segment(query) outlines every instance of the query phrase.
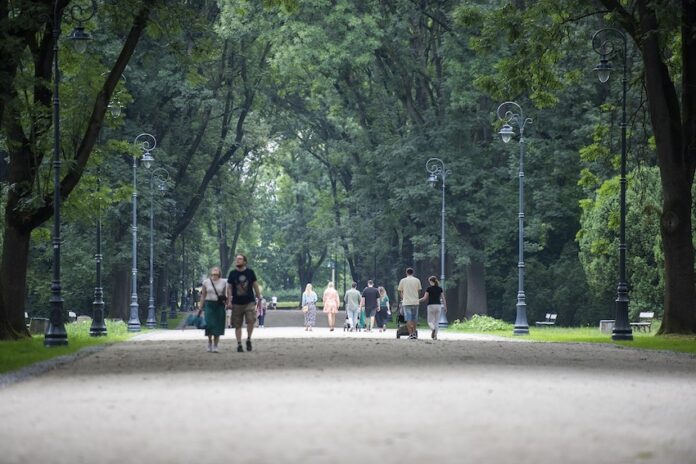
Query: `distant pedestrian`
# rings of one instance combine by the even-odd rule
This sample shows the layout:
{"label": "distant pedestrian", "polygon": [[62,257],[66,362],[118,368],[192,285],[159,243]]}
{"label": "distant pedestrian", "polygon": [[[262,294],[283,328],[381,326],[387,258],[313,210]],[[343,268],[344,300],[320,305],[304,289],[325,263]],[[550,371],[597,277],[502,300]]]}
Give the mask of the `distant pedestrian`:
{"label": "distant pedestrian", "polygon": [[378,289],[379,293],[379,306],[377,310],[376,317],[376,323],[380,333],[386,331],[386,324],[389,319],[390,314],[391,316],[390,309],[389,298],[386,292],[385,288],[380,286]]}
{"label": "distant pedestrian", "polygon": [[336,315],[338,311],[340,304],[339,293],[335,290],[333,282],[329,282],[326,289],[323,294],[323,312],[327,314],[328,318],[328,323],[330,331],[334,331]]}
{"label": "distant pedestrian", "polygon": [[264,324],[266,315],[267,307],[267,302],[265,298],[263,298],[259,300],[258,299],[256,308],[257,314],[257,318],[258,324],[260,328],[264,328]]}
{"label": "distant pedestrian", "polygon": [[418,313],[420,298],[419,293],[422,288],[420,280],[413,276],[414,272],[412,268],[407,268],[405,277],[401,279],[398,286],[398,290],[401,300],[410,340],[411,339],[417,339],[416,330],[418,318]]}
{"label": "distant pedestrian", "polygon": [[244,352],[241,341],[242,335],[242,324],[246,321],[247,330],[246,351],[252,351],[252,345],[251,339],[256,321],[256,299],[263,299],[256,276],[253,270],[247,267],[247,257],[239,253],[235,259],[235,269],[230,272],[227,280],[228,302],[232,309],[231,322],[235,329],[236,340],[238,344],[237,348],[237,352]]}
{"label": "distant pedestrian", "polygon": [[361,293],[357,289],[357,282],[352,282],[352,288],[346,291],[344,298],[344,303],[346,314],[350,324],[350,331],[356,331],[359,323],[361,300]]}
{"label": "distant pedestrian", "polygon": [[199,314],[203,310],[206,324],[205,334],[208,338],[208,343],[207,352],[219,353],[218,347],[220,336],[224,335],[225,329],[225,321],[226,289],[227,283],[225,279],[221,278],[221,271],[219,267],[213,267],[210,271],[210,277],[203,281],[200,296]]}
{"label": "distant pedestrian", "polygon": [[374,286],[374,282],[368,279],[367,286],[362,293],[361,307],[365,310],[366,331],[371,333],[374,323],[375,315],[379,306],[378,299],[379,301],[379,292]]}
{"label": "distant pedestrian", "polygon": [[424,296],[419,300],[427,303],[427,318],[428,324],[432,331],[431,336],[432,340],[437,340],[437,337],[439,329],[439,322],[442,311],[446,312],[446,301],[444,292],[436,276],[431,276],[429,279],[430,286],[426,290]]}
{"label": "distant pedestrian", "polygon": [[302,296],[302,303],[303,309],[306,305],[307,311],[304,312],[304,319],[305,331],[312,331],[312,329],[316,323],[316,303],[318,299],[317,294],[313,290],[312,284],[308,283]]}

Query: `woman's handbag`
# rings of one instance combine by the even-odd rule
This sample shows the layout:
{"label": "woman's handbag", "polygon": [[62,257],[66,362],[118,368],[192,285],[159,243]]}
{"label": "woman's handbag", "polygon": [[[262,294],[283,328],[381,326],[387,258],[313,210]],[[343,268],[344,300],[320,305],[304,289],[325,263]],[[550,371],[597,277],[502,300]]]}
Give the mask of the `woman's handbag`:
{"label": "woman's handbag", "polygon": [[303,307],[302,305],[302,311],[303,313],[307,313],[309,311],[309,307],[308,305],[304,305]]}
{"label": "woman's handbag", "polygon": [[227,296],[225,295],[219,295],[217,291],[214,283],[211,278],[210,282],[217,297],[217,301],[219,304],[226,305],[227,301]]}

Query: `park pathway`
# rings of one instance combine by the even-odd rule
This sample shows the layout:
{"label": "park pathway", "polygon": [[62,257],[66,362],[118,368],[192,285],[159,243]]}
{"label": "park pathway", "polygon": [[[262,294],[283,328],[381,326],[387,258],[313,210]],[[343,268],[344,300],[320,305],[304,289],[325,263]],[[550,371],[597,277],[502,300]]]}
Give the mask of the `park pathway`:
{"label": "park pathway", "polygon": [[237,353],[230,335],[223,338],[221,354],[206,353],[201,332],[194,329],[145,332],[129,342],[114,345],[0,389],[0,463],[325,463],[627,463],[696,464],[696,356],[618,348],[609,345],[547,344],[501,340],[490,337],[444,334],[442,341],[394,339],[394,333],[351,334],[319,328],[310,334],[297,327],[269,327],[257,330],[253,352]]}

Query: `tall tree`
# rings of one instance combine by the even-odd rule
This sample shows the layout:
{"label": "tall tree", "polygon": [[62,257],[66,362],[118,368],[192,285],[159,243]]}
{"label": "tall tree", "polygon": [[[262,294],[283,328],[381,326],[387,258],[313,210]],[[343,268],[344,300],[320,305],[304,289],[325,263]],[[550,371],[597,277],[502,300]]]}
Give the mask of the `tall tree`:
{"label": "tall tree", "polygon": [[[54,41],[52,32],[53,14],[52,2],[14,2],[2,1],[0,5],[0,67],[0,129],[5,138],[10,159],[9,192],[5,204],[2,257],[0,263],[0,340],[28,336],[24,323],[24,304],[27,293],[26,280],[31,232],[52,216],[53,200],[50,191],[37,190],[43,171],[51,167],[43,162],[46,154],[50,152],[50,140],[52,92],[50,87],[53,77],[52,65]],[[147,23],[152,5],[147,1],[139,4],[129,32],[117,59],[110,67],[110,71],[81,127],[82,135],[75,145],[64,143],[70,148],[68,154],[63,153],[67,167],[60,184],[61,200],[66,199],[79,182],[98,136],[110,99]],[[70,1],[59,2],[56,12],[62,16]]]}

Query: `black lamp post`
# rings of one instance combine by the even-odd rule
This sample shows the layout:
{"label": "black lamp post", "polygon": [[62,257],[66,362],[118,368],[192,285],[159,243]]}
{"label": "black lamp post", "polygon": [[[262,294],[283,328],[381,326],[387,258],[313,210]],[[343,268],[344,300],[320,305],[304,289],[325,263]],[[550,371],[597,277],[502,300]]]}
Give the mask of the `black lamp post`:
{"label": "black lamp post", "polygon": [[[627,185],[626,172],[626,126],[627,62],[627,38],[622,32],[614,28],[603,28],[596,32],[592,38],[593,50],[600,55],[600,63],[594,69],[597,73],[600,82],[605,83],[609,80],[612,68],[609,60],[620,53],[623,59],[622,101],[621,138],[620,185],[620,229],[619,252],[619,280],[617,288],[617,297],[615,301],[615,323],[612,333],[612,340],[625,340],[632,341],[633,337],[628,318],[628,309],[629,305],[628,286],[626,274],[626,252],[627,248],[625,233],[626,211],[626,189]],[[616,39],[618,39],[620,50],[616,49]]]}
{"label": "black lamp post", "polygon": [[[44,336],[44,346],[63,346],[68,344],[68,339],[64,324],[63,309],[63,300],[61,292],[60,270],[61,248],[60,225],[60,206],[61,202],[60,179],[61,162],[60,157],[60,109],[59,88],[60,78],[58,56],[58,42],[60,34],[60,25],[62,17],[62,12],[59,8],[60,1],[54,0],[53,5],[53,24],[52,28],[53,44],[53,79],[54,83],[53,100],[53,127],[54,131],[53,152],[54,185],[53,200],[53,216],[54,220],[52,237],[53,251],[53,277],[51,286],[50,309],[49,323]],[[91,10],[87,11],[76,5],[69,10],[71,18],[79,23],[69,37],[78,52],[83,52],[86,48],[86,41],[92,37],[84,31],[83,23],[91,18],[96,13],[96,2],[92,0],[91,5]]]}
{"label": "black lamp post", "polygon": [[149,274],[149,289],[148,312],[148,317],[146,321],[146,327],[154,329],[157,325],[155,310],[154,287],[154,200],[154,193],[153,189],[154,179],[157,178],[159,191],[162,192],[166,191],[166,182],[169,178],[169,172],[164,168],[157,168],[151,173],[150,180],[150,251]]}
{"label": "black lamp post", "polygon": [[[446,257],[445,250],[445,214],[446,210],[445,201],[445,187],[447,171],[444,162],[439,158],[429,158],[426,163],[426,170],[429,174],[428,181],[432,186],[435,186],[439,177],[442,181],[441,194],[441,228],[440,275],[440,280],[443,291],[445,287],[445,261]],[[449,326],[446,316],[445,311],[441,311],[438,326],[442,328]]]}
{"label": "black lamp post", "polygon": [[[139,316],[139,311],[137,291],[137,156],[133,156],[133,182],[132,205],[132,272],[130,314],[128,325],[128,332],[140,332],[141,326]],[[155,137],[147,133],[142,133],[135,138],[134,144],[143,150],[142,162],[148,169],[154,159],[150,153],[156,146],[156,141]]]}
{"label": "black lamp post", "polygon": [[103,293],[101,275],[101,264],[102,260],[101,247],[101,201],[99,197],[100,193],[100,177],[99,170],[97,170],[97,199],[98,203],[97,210],[96,241],[96,252],[95,256],[96,268],[96,285],[94,291],[93,313],[92,322],[90,328],[90,336],[103,336],[107,335],[107,328],[104,319],[104,308]]}
{"label": "black lamp post", "polygon": [[514,102],[509,101],[501,104],[496,111],[498,118],[505,123],[499,132],[504,143],[508,143],[514,134],[513,125],[515,125],[519,128],[520,136],[519,143],[520,147],[519,170],[519,191],[518,198],[519,202],[518,223],[518,289],[516,309],[516,319],[513,332],[516,335],[524,335],[529,334],[529,329],[526,310],[526,298],[524,288],[525,267],[524,258],[524,166],[525,145],[524,130],[526,125],[533,121],[529,118],[525,118],[521,106]]}

